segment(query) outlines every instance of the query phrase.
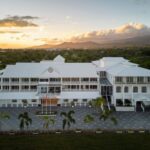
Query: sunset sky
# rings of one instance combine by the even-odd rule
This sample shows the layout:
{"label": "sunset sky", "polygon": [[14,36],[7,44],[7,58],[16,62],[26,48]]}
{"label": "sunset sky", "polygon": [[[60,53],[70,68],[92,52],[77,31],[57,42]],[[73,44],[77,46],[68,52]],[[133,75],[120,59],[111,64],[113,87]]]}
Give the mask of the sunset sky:
{"label": "sunset sky", "polygon": [[150,34],[150,0],[1,0],[0,5],[0,48],[23,48],[32,46],[36,45],[49,44],[57,44],[66,41],[70,41],[74,42],[79,41],[92,41],[99,42],[103,41],[106,35],[108,39],[119,38],[123,38],[129,36]]}

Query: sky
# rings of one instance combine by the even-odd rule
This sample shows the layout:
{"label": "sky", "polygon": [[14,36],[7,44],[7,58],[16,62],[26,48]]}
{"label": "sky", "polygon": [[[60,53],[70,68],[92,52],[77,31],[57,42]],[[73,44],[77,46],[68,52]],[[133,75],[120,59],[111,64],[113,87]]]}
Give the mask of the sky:
{"label": "sky", "polygon": [[121,38],[128,36],[140,34],[144,34],[148,31],[149,33],[150,21],[150,0],[1,0],[0,5],[0,48],[24,48],[36,45],[49,44],[57,44],[66,41],[81,41],[92,40],[98,42],[106,36],[109,38],[119,38],[121,32]]}

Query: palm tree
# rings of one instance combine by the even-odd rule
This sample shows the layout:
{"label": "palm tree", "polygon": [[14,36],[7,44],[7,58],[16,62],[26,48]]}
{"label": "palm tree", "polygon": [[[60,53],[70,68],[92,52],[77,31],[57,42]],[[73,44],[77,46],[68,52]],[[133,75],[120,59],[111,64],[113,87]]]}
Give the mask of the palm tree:
{"label": "palm tree", "polygon": [[50,124],[53,125],[54,125],[55,121],[54,118],[47,116],[43,116],[42,118],[44,121],[43,128],[48,129]]}
{"label": "palm tree", "polygon": [[104,121],[108,119],[109,119],[116,125],[118,123],[116,118],[113,116],[112,115],[112,111],[108,109],[104,109],[106,110],[103,110],[101,115],[100,116],[100,120],[104,120]]}
{"label": "palm tree", "polygon": [[104,105],[106,102],[104,98],[102,97],[100,97],[92,101],[92,106],[97,108],[98,113],[99,111],[100,107],[103,112],[104,108]]}
{"label": "palm tree", "polygon": [[26,126],[28,130],[29,125],[33,124],[32,123],[32,119],[29,117],[28,112],[24,112],[24,113],[19,114],[18,118],[20,121],[20,125],[19,125],[21,130],[23,130],[25,127]]}
{"label": "palm tree", "polygon": [[63,116],[63,123],[62,127],[64,130],[67,124],[68,130],[70,128],[71,124],[75,124],[75,120],[72,115],[72,114],[76,113],[72,110],[68,112],[61,112],[60,116],[61,115],[62,118]]}
{"label": "palm tree", "polygon": [[9,119],[10,118],[9,114],[4,112],[0,112],[0,131],[1,129],[1,120],[5,119]]}
{"label": "palm tree", "polygon": [[90,123],[94,121],[94,117],[93,117],[90,115],[86,115],[84,118],[84,123]]}
{"label": "palm tree", "polygon": [[106,102],[106,100],[104,98],[100,97],[100,98],[95,99],[97,100],[93,100],[93,107],[94,105],[97,109],[98,107],[98,112],[100,107],[102,111],[100,114],[100,120],[104,120],[104,121],[108,119],[110,119],[116,126],[117,122],[117,119],[113,116],[112,115],[112,110],[108,110],[110,109],[104,107],[104,106]]}

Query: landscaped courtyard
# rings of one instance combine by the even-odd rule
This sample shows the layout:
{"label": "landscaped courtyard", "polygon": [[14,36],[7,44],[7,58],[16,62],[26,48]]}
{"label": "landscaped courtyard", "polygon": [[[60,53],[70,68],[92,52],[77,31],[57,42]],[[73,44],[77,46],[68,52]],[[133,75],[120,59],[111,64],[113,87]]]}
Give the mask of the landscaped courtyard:
{"label": "landscaped courtyard", "polygon": [[[72,115],[76,122],[76,123],[71,125],[70,129],[93,130],[101,129],[102,130],[121,130],[126,129],[126,130],[130,129],[141,130],[145,129],[146,130],[150,130],[150,112],[113,112],[113,116],[115,116],[117,120],[117,125],[113,124],[111,120],[109,118],[105,121],[99,119],[99,114],[98,114],[96,109],[95,108],[81,107],[73,107],[75,108],[69,107],[58,107],[54,109],[57,111],[57,115],[54,118],[55,121],[53,125],[50,124],[48,129],[44,129],[43,126],[44,122],[42,118],[36,115],[37,110],[38,111],[42,109],[38,108],[2,108],[1,107],[0,112],[5,112],[9,114],[11,118],[7,119],[1,119],[1,130],[4,131],[16,130],[20,130],[19,125],[20,121],[18,119],[18,115],[26,111],[29,115],[32,120],[32,124],[30,125],[28,130],[62,130],[62,118],[60,115],[61,112],[67,112],[70,110],[74,110],[75,113]],[[94,121],[89,123],[84,123],[84,117],[88,114],[89,114],[94,117]]]}

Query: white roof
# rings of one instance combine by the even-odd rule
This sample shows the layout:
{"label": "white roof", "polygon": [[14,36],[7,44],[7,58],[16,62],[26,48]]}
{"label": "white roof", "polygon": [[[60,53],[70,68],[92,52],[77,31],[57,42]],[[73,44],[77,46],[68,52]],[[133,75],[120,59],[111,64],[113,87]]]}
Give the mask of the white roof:
{"label": "white roof", "polygon": [[55,57],[53,61],[56,62],[65,62],[65,58],[60,55],[56,56],[58,57]]}
{"label": "white roof", "polygon": [[130,60],[125,59],[122,57],[105,57],[99,60],[91,62],[96,66],[96,69],[98,71],[105,71],[114,76],[150,76],[150,70],[139,67],[138,68],[138,64],[132,63],[128,61]]}
{"label": "white roof", "polygon": [[52,67],[54,68],[60,73],[61,77],[98,77],[97,73],[96,72],[96,68],[90,63],[64,63],[62,64],[53,64]]}
{"label": "white roof", "polygon": [[96,92],[61,92],[60,97],[60,98],[65,99],[91,99],[98,98],[100,96],[98,91]]}
{"label": "white roof", "polygon": [[[42,61],[38,63],[33,62],[31,63],[16,63],[16,65],[8,65],[4,71],[2,77],[98,77],[97,72],[96,74],[96,69],[92,63],[68,63],[53,61]],[[59,56],[55,58],[60,58],[60,56]]]}
{"label": "white roof", "polygon": [[144,76],[142,77],[146,76],[150,76],[150,70],[148,69],[143,68],[139,67],[131,66],[121,64],[119,65],[115,65],[117,66],[108,69],[107,72],[112,75],[117,76],[136,76],[134,77],[139,76]]}
{"label": "white roof", "polygon": [[59,54],[52,62],[51,60],[47,61],[42,61],[38,63],[33,62],[31,63],[17,63],[14,65],[9,65],[5,68],[7,69],[2,70],[3,74],[2,73],[1,77],[30,77],[42,78],[57,77],[98,77],[97,72],[100,71],[105,71],[112,75],[117,76],[150,76],[150,70],[139,67],[138,66],[137,64],[132,63],[125,59],[121,57],[105,57],[97,61],[93,61],[92,63],[64,63],[65,59],[61,56]]}
{"label": "white roof", "polygon": [[91,62],[98,67],[106,68],[120,63],[127,62],[129,61],[127,60],[122,57],[103,57],[103,58],[96,61]]}
{"label": "white roof", "polygon": [[2,100],[17,99],[17,100],[24,99],[37,99],[38,98],[37,93],[38,92],[8,92],[10,93],[6,92],[0,92],[0,99]]}

